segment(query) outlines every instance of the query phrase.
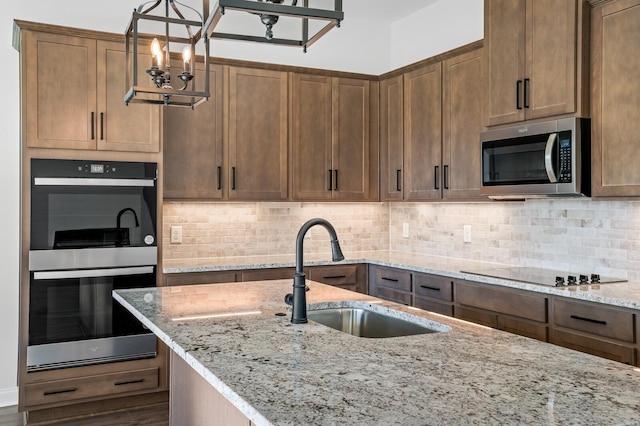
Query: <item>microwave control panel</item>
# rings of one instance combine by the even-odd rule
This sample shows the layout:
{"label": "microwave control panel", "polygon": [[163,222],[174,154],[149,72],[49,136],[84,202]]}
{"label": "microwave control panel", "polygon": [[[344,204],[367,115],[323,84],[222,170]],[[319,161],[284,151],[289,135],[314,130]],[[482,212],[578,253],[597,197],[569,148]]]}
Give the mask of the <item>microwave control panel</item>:
{"label": "microwave control panel", "polygon": [[569,137],[561,138],[559,144],[559,165],[558,182],[572,182],[572,155],[571,140]]}

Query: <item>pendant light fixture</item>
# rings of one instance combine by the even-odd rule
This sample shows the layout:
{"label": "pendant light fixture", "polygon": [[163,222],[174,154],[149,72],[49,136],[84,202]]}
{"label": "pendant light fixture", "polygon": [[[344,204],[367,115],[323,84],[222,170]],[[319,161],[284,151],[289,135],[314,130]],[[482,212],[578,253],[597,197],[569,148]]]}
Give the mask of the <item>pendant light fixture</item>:
{"label": "pendant light fixture", "polygon": [[[237,40],[289,46],[302,47],[304,51],[334,27],[339,27],[341,22],[345,18],[342,9],[342,0],[334,0],[333,9],[322,9],[309,7],[309,0],[300,0],[301,6],[298,0],[222,0],[218,0],[213,11],[205,23],[205,30],[208,38],[215,39]],[[260,20],[266,27],[266,32],[264,37],[231,33],[215,32],[216,26],[227,11],[246,12],[260,16]],[[274,37],[274,26],[281,17],[301,18],[300,36],[296,38]],[[319,21],[325,24],[313,34],[310,33],[309,21]],[[287,1],[291,4],[284,4]]]}
{"label": "pendant light fixture", "polygon": [[[125,34],[126,93],[124,98],[125,104],[134,103],[159,104],[167,106],[184,106],[192,108],[209,98],[209,78],[202,78],[202,83],[195,78],[194,60],[197,46],[201,43],[204,56],[205,75],[209,74],[209,41],[206,33],[202,30],[205,17],[198,11],[175,0],[153,0],[139,6],[133,13],[132,18]],[[141,69],[146,70],[149,80],[138,81]],[[145,53],[151,54],[151,60],[144,64],[140,56]],[[140,28],[165,29],[162,33],[150,33],[145,29]],[[186,19],[182,10],[186,10],[196,19]],[[176,56],[180,56],[180,66],[175,66]],[[160,7],[164,2],[164,10],[162,14],[158,14]]]}

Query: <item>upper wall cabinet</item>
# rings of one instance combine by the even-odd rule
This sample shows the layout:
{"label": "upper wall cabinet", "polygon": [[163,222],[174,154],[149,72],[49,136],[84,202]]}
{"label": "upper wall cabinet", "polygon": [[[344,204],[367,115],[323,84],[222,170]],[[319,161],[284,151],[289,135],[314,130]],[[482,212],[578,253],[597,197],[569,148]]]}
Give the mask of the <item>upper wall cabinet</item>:
{"label": "upper wall cabinet", "polygon": [[479,195],[480,181],[479,135],[482,130],[483,70],[482,48],[472,51],[426,66],[401,76],[383,80],[380,87],[380,135],[381,199],[386,201],[399,200],[430,200],[487,199]]}
{"label": "upper wall cabinet", "polygon": [[484,44],[486,61],[485,83],[486,103],[486,125],[491,126],[565,114],[588,116],[588,58],[588,29],[589,7],[581,0],[485,0]]}
{"label": "upper wall cabinet", "polygon": [[292,74],[292,166],[293,200],[320,200],[365,201],[377,196],[370,186],[371,167],[370,158],[371,147],[370,128],[370,82],[365,80],[298,74]]}
{"label": "upper wall cabinet", "polygon": [[[159,152],[160,128],[160,107],[144,105],[125,105],[123,100],[125,88],[124,83],[125,60],[124,43],[111,42],[57,34],[36,32],[25,30],[22,34],[21,59],[24,76],[22,84],[24,133],[27,146],[33,148],[57,148],[149,152]],[[151,61],[141,54],[141,60]],[[138,77],[147,79],[147,75]]]}
{"label": "upper wall cabinet", "polygon": [[228,67],[228,124],[227,128],[228,148],[228,199],[233,200],[286,200],[288,196],[288,171],[287,167],[288,129],[288,76],[287,72],[236,67]]}
{"label": "upper wall cabinet", "polygon": [[592,73],[593,77],[592,100],[592,196],[640,196],[640,122],[638,115],[640,108],[640,80],[637,75],[640,68],[640,0],[620,0],[607,3],[593,10],[592,33]]}
{"label": "upper wall cabinet", "polygon": [[[188,199],[211,200],[221,199],[223,195],[222,185],[223,171],[223,68],[219,65],[210,65],[210,99],[193,109],[169,107],[163,112],[164,187],[163,191],[165,199]],[[204,64],[198,63],[196,67],[196,79],[204,79]]]}

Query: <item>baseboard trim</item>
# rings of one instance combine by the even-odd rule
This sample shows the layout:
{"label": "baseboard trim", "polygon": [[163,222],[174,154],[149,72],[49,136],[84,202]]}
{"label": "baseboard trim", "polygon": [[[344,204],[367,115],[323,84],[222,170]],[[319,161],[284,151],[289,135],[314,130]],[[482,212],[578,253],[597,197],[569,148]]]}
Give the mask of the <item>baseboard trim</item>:
{"label": "baseboard trim", "polygon": [[4,407],[16,405],[18,404],[18,387],[13,388],[0,389],[0,407]]}

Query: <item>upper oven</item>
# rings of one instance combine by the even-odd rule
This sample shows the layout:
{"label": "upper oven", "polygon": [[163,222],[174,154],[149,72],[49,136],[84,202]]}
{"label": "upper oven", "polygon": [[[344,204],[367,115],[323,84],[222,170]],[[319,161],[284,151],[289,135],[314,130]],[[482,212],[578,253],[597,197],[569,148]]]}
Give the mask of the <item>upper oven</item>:
{"label": "upper oven", "polygon": [[590,134],[589,119],[569,118],[489,131],[481,134],[482,194],[494,198],[516,198],[562,196],[590,196]]}

